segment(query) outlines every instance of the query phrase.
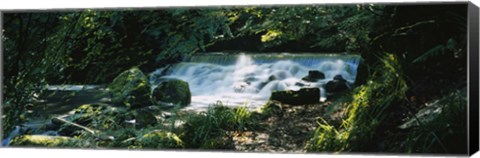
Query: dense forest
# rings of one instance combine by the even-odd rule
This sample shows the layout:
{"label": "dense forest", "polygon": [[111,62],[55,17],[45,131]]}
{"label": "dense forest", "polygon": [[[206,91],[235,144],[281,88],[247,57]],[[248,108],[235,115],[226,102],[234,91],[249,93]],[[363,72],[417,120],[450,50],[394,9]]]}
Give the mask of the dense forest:
{"label": "dense forest", "polygon": [[[11,146],[36,146],[90,148],[157,149],[196,149],[254,151],[351,152],[436,153],[463,154],[467,152],[467,117],[466,113],[467,71],[467,3],[446,3],[442,4],[386,5],[381,4],[262,6],[135,9],[91,9],[71,11],[38,11],[4,12],[3,17],[3,79],[2,128],[4,142],[12,131],[17,131],[17,137],[8,139]],[[182,105],[167,109],[150,107],[150,90],[144,74],[181,62],[190,57],[207,52],[252,52],[262,54],[277,52],[288,52],[294,54],[305,52],[327,52],[341,54],[360,54],[361,58],[354,84],[323,102],[294,106],[273,99],[257,110],[250,110],[244,107],[232,108],[224,106],[222,102],[217,102],[206,111],[199,113],[182,111]],[[110,104],[86,104],[75,108],[73,117],[59,120],[52,118],[51,123],[59,125],[60,136],[43,137],[33,134],[48,127],[18,132],[18,126],[33,119],[45,110],[37,105],[46,92],[48,86],[62,84],[86,85],[90,84],[105,85],[113,97]],[[181,83],[163,84],[168,90],[152,92],[159,97],[178,92],[173,90],[188,91]],[[261,133],[271,134],[266,147],[244,143],[262,137]],[[266,127],[283,127],[285,134],[293,138],[274,137]],[[133,127],[123,122],[133,118],[142,125]],[[307,124],[315,128],[303,130],[294,125]],[[126,90],[124,86],[130,86],[131,91]],[[290,148],[286,142],[293,142]],[[169,116],[163,115],[168,110]]]}

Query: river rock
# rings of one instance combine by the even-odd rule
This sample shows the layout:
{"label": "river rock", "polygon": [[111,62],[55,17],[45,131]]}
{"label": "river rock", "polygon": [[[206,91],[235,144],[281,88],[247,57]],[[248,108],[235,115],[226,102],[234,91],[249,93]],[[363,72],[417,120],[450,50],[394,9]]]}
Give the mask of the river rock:
{"label": "river rock", "polygon": [[307,76],[303,78],[302,79],[302,80],[310,82],[315,82],[321,79],[325,79],[325,77],[324,73],[321,72],[316,70],[310,70]]}
{"label": "river rock", "polygon": [[189,105],[191,102],[191,94],[188,83],[184,81],[176,79],[172,79],[161,82],[153,91],[152,98],[153,102],[158,105],[162,102],[165,103],[170,103],[177,104],[183,106]]}
{"label": "river rock", "polygon": [[349,87],[347,81],[340,75],[336,75],[333,80],[329,81],[325,86],[325,90],[329,93],[334,93],[341,92],[345,90],[349,89]]}
{"label": "river rock", "polygon": [[333,80],[338,80],[339,81],[346,82],[348,81],[344,79],[342,75],[335,75],[333,78]]}
{"label": "river rock", "polygon": [[148,133],[142,136],[138,141],[142,148],[179,148],[183,147],[183,143],[181,139],[174,133],[163,131],[157,130]]}
{"label": "river rock", "polygon": [[278,78],[274,75],[270,75],[268,79],[268,81],[272,81],[277,79]]}
{"label": "river rock", "polygon": [[73,138],[61,136],[55,136],[35,135],[22,135],[17,137],[16,137],[10,142],[10,146],[22,146],[43,147],[54,147],[71,146],[75,139]]}
{"label": "river rock", "polygon": [[301,88],[300,90],[296,91],[292,90],[282,91],[273,91],[271,95],[270,100],[276,100],[283,103],[295,105],[307,104],[311,104],[318,103],[320,98],[320,92],[319,88]]}
{"label": "river rock", "polygon": [[142,107],[150,105],[150,87],[147,76],[143,74],[143,72],[137,68],[133,68],[123,72],[113,80],[114,81],[107,86],[111,94],[112,100],[113,105],[118,105],[125,106],[131,108],[135,108]]}

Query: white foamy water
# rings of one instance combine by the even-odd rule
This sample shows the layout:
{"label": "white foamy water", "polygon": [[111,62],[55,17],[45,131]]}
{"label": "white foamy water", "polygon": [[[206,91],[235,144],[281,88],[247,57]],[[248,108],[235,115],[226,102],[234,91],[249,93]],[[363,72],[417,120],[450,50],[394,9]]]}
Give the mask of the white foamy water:
{"label": "white foamy water", "polygon": [[[350,84],[355,81],[357,67],[360,61],[360,57],[356,55],[322,54],[289,54],[285,53],[279,54],[225,54],[217,53],[215,54],[204,54],[194,56],[184,62],[179,63],[168,68],[161,68],[150,74],[150,81],[153,86],[158,85],[163,78],[175,78],[183,80],[189,83],[190,88],[192,95],[192,104],[187,109],[200,109],[205,108],[214,103],[220,101],[229,106],[241,106],[246,105],[252,108],[256,108],[267,102],[273,90],[297,90],[303,87],[318,87],[321,91],[321,100],[324,100],[326,96],[323,86],[336,75],[342,75]],[[307,76],[309,70],[317,70],[325,74],[325,79],[314,82],[307,82],[300,79]]]}

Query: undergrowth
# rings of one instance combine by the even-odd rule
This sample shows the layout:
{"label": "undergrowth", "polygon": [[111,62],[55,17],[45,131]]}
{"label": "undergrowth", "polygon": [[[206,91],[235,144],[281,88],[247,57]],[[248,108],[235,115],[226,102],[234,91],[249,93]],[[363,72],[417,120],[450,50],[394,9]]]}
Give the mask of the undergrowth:
{"label": "undergrowth", "polygon": [[239,107],[234,109],[226,107],[220,102],[217,103],[209,107],[207,111],[196,114],[192,114],[187,116],[183,132],[181,135],[182,140],[184,141],[187,148],[217,149],[229,149],[233,148],[232,143],[231,132],[251,130],[255,129],[257,122],[252,116],[252,112],[250,112],[246,106]]}
{"label": "undergrowth", "polygon": [[380,65],[376,66],[373,74],[366,84],[356,88],[352,92],[352,98],[347,97],[331,106],[342,106],[346,103],[348,104],[342,117],[342,122],[340,126],[332,125],[332,121],[320,120],[319,124],[306,148],[310,152],[388,152],[411,153],[435,153],[464,154],[467,152],[466,93],[466,89],[456,90],[450,94],[436,100],[418,111],[409,112],[405,111],[405,105],[409,104],[405,96],[408,88],[402,68],[396,56],[388,53],[380,57]]}
{"label": "undergrowth", "polygon": [[311,140],[307,146],[307,151],[327,151],[331,152],[362,151],[370,151],[375,150],[376,137],[378,136],[377,129],[387,122],[386,119],[388,116],[388,109],[399,104],[403,98],[408,88],[403,76],[401,67],[396,56],[392,54],[386,54],[380,57],[382,61],[370,79],[366,84],[354,89],[353,94],[353,99],[349,104],[343,116],[342,124],[337,128],[324,120],[318,123],[319,125],[315,131]]}
{"label": "undergrowth", "polygon": [[[417,117],[412,119],[418,124],[409,128],[412,130],[409,133],[405,142],[406,146],[406,152],[413,153],[438,153],[461,154],[467,153],[467,116],[466,112],[467,112],[466,106],[467,104],[466,89],[458,90],[438,100],[431,105],[435,110],[427,115],[423,115],[426,118],[422,119]],[[419,117],[423,117],[420,114]]]}

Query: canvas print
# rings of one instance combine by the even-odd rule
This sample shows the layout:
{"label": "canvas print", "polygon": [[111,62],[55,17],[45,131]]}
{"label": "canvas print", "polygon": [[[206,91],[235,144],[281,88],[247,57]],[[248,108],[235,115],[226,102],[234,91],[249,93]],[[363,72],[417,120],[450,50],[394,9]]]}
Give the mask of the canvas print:
{"label": "canvas print", "polygon": [[2,148],[59,148],[153,150],[287,153],[383,153],[406,154],[467,154],[467,15],[468,3],[410,4],[376,4],[235,6],[95,9],[2,11],[3,96],[2,111]]}

